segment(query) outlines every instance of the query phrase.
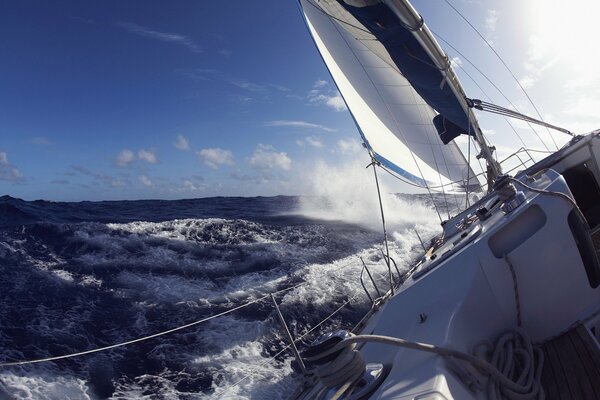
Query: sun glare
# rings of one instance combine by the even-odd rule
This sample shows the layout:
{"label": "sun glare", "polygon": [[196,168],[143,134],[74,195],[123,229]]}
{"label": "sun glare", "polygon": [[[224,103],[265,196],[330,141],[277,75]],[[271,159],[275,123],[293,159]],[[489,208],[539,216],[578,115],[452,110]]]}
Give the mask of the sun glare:
{"label": "sun glare", "polygon": [[600,2],[596,0],[533,0],[531,4],[531,9],[532,33],[530,37],[529,58],[531,68],[542,70],[554,67],[560,68],[561,72],[573,74],[573,78],[582,82],[595,79],[598,75],[597,66],[600,59],[600,55],[594,43],[598,36],[597,20],[600,15]]}

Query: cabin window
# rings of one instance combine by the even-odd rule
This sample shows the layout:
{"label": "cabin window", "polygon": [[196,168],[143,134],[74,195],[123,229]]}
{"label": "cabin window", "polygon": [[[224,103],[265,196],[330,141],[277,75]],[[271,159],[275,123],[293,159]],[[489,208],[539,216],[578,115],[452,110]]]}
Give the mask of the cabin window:
{"label": "cabin window", "polygon": [[590,235],[590,231],[586,223],[582,219],[575,209],[569,213],[568,219],[568,223],[580,254],[588,279],[589,283],[592,288],[597,288],[600,284],[600,264],[598,260],[597,252],[592,239]]}
{"label": "cabin window", "polygon": [[595,178],[587,163],[583,163],[566,170],[562,174],[566,181],[573,195],[575,200],[585,217],[589,225],[592,229],[600,224],[600,189],[598,183]]}
{"label": "cabin window", "polygon": [[530,238],[546,224],[546,216],[543,210],[537,205],[532,205],[524,211],[518,217],[513,219],[492,236],[489,239],[488,244],[492,252],[496,258],[501,258],[505,255],[510,253]]}

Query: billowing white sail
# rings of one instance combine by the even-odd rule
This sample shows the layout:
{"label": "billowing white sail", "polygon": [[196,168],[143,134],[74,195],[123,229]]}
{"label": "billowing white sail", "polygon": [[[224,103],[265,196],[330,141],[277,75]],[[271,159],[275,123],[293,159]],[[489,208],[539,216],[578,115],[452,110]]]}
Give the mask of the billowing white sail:
{"label": "billowing white sail", "polygon": [[[375,159],[391,170],[417,185],[436,190],[455,192],[464,191],[468,181],[469,191],[481,188],[479,182],[455,143],[443,144],[432,121],[437,113],[426,103],[400,71],[384,45],[337,0],[300,0],[308,28],[359,129],[365,143]],[[378,0],[347,0],[346,3],[376,4]]]}

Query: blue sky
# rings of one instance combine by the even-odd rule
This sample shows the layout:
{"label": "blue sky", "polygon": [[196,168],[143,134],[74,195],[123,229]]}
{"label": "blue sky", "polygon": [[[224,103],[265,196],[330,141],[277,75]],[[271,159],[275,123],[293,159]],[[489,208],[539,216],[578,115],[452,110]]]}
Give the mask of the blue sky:
{"label": "blue sky", "polygon": [[[3,2],[0,6],[0,187],[0,193],[28,199],[71,200],[97,200],[159,198],[171,199],[211,196],[297,194],[310,192],[314,165],[348,165],[365,160],[354,125],[309,36],[294,0],[226,1],[150,1],[54,2],[32,1]],[[544,5],[553,2],[485,2],[453,0],[453,4],[463,11],[505,58],[547,119],[582,133],[600,126],[597,113],[599,81],[594,64],[599,56],[585,51],[585,41],[565,42],[564,35],[555,34],[559,26],[569,29],[573,19],[564,13],[574,13],[582,24],[579,33],[594,35],[593,22],[599,10],[593,3]],[[494,79],[522,111],[533,112],[515,83],[487,48],[444,2],[414,1],[433,31],[443,36]],[[503,122],[484,116],[481,123],[502,155],[521,144]],[[480,89],[465,76],[461,68],[473,75],[496,102],[506,105],[501,96],[459,56],[454,61],[468,93],[481,98]],[[543,147],[527,126],[517,125],[529,147]],[[449,55],[458,56],[446,46]],[[565,141],[557,134],[559,144]]]}

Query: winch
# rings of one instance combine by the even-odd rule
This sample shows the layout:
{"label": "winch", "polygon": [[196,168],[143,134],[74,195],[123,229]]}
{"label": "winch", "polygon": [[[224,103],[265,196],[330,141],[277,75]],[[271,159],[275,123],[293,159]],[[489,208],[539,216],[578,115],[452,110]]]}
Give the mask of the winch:
{"label": "winch", "polygon": [[332,399],[347,400],[358,400],[367,398],[379,385],[385,378],[385,367],[380,363],[366,363],[357,349],[355,342],[346,346],[338,344],[355,335],[342,329],[319,336],[302,354],[302,358],[315,376],[317,376],[324,387],[315,398],[322,400]]}

